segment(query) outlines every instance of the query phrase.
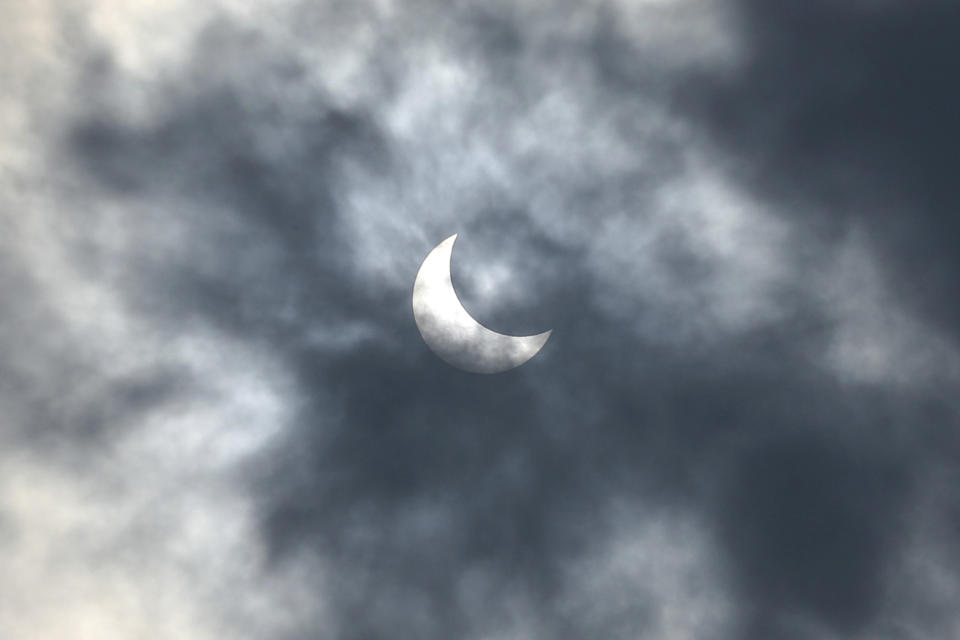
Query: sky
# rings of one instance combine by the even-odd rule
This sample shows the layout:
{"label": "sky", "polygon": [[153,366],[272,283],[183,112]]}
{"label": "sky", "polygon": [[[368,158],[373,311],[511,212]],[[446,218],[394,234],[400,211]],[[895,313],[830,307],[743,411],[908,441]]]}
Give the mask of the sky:
{"label": "sky", "polygon": [[[926,640],[960,636],[960,253],[956,249],[960,119],[960,6],[950,0],[267,1],[5,0],[0,32],[0,397],[0,636],[14,640],[374,640],[400,638],[427,640]],[[466,309],[491,329],[518,336],[554,330],[542,352],[520,368],[492,376],[460,372],[429,352],[410,310],[414,277],[428,251],[455,233],[452,278]]]}

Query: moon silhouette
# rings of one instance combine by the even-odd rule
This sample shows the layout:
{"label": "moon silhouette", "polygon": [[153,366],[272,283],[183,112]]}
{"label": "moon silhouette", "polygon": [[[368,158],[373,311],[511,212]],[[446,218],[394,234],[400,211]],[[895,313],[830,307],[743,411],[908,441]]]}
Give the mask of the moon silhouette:
{"label": "moon silhouette", "polygon": [[512,336],[495,332],[478,323],[464,308],[453,287],[450,271],[452,252],[457,235],[455,234],[436,246],[425,258],[416,277],[412,299],[414,317],[418,328],[427,346],[444,361],[467,372],[490,374],[503,372],[519,366],[534,357],[546,343],[553,330],[531,336]]}

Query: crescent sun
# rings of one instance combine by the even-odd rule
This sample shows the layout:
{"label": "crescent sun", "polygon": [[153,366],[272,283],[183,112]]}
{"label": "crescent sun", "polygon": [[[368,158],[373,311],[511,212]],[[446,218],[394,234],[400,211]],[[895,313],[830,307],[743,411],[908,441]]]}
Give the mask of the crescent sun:
{"label": "crescent sun", "polygon": [[490,374],[503,372],[519,366],[531,359],[540,351],[550,336],[553,330],[530,336],[511,336],[492,331],[475,320],[464,308],[453,287],[450,271],[452,252],[457,235],[455,234],[436,246],[425,258],[416,277],[412,299],[414,319],[427,346],[444,361],[467,372]]}

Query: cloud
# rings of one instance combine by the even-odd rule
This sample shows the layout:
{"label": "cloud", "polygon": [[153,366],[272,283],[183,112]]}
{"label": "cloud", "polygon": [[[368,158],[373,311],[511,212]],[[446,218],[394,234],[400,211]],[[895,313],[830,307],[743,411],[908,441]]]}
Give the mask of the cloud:
{"label": "cloud", "polygon": [[[0,528],[10,580],[24,599],[0,610],[0,622],[24,636],[313,638],[886,637],[955,627],[948,600],[932,587],[903,593],[902,583],[955,586],[957,541],[947,517],[955,502],[942,488],[956,462],[956,346],[949,293],[955,265],[947,241],[947,108],[956,95],[928,69],[943,64],[952,10],[944,4],[737,3],[680,0],[632,3],[337,3],[150,9],[91,2],[89,17],[66,30],[66,10],[36,10],[41,31],[13,30],[7,40],[35,43],[16,70],[47,68],[50,94],[23,84],[5,101],[2,135],[23,148],[9,153],[0,286],[12,304],[3,315],[4,404],[10,407],[0,483]],[[410,293],[421,258],[451,233],[460,233],[452,277],[469,312],[495,330],[520,335],[555,329],[543,352],[519,370],[482,378],[454,370],[427,351],[410,316]]]}
{"label": "cloud", "polygon": [[[752,167],[747,173],[758,191],[776,194],[777,201],[797,203],[822,235],[836,237],[855,224],[867,233],[873,250],[881,254],[886,282],[896,289],[898,298],[937,324],[940,331],[956,333],[956,307],[939,293],[953,286],[957,269],[951,253],[943,243],[954,227],[951,203],[955,198],[953,148],[958,132],[949,114],[954,112],[960,95],[946,79],[956,69],[955,43],[949,35],[959,18],[954,4],[935,0],[908,6],[897,2],[843,3],[826,0],[812,3],[782,2],[776,3],[742,2],[741,22],[748,54],[742,71],[691,86],[691,104],[730,153]],[[791,216],[797,207],[782,207]]]}

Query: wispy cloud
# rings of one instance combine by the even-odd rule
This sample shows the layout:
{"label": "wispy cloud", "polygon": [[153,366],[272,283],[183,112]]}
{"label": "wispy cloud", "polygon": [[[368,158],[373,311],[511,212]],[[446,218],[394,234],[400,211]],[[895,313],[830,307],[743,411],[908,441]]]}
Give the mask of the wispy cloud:
{"label": "wispy cloud", "polygon": [[[1,629],[11,638],[720,638],[945,637],[958,625],[950,601],[959,576],[951,483],[957,461],[956,257],[951,245],[956,93],[950,85],[957,11],[948,4],[649,1],[593,3],[289,2],[128,5],[111,1],[12,5],[0,33],[4,95],[0,100],[0,289],[6,302],[0,320],[0,440]],[[459,231],[452,276],[467,309],[489,327],[515,335],[555,329],[544,351],[522,369],[487,378],[457,372],[429,353],[414,325],[409,300],[419,262],[436,243]]]}

